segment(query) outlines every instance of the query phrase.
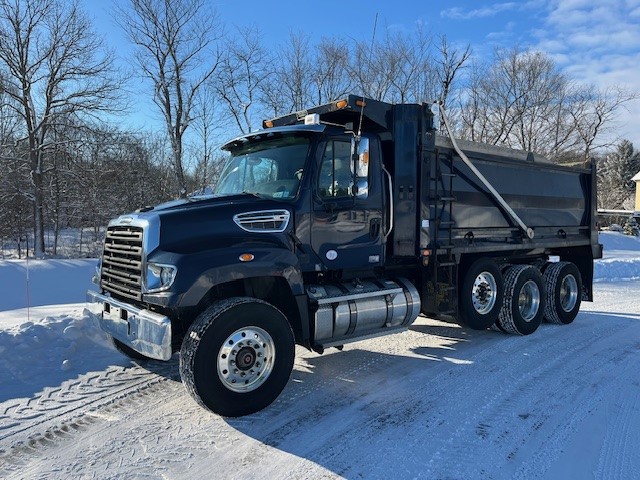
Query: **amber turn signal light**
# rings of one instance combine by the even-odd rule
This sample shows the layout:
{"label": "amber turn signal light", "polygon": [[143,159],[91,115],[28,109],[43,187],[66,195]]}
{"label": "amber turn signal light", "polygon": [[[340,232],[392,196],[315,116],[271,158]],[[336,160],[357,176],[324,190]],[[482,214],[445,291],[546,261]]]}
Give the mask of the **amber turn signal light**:
{"label": "amber turn signal light", "polygon": [[255,258],[253,254],[249,253],[244,253],[239,256],[239,260],[242,262],[249,262],[253,260]]}

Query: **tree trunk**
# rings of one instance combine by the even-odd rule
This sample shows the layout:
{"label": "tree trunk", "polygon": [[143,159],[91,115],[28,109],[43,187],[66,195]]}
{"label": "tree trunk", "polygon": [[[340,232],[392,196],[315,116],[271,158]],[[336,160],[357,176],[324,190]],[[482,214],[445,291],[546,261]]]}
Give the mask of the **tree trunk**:
{"label": "tree trunk", "polygon": [[45,255],[44,228],[44,196],[43,177],[40,168],[39,161],[36,161],[33,169],[31,173],[34,190],[34,256],[38,259],[43,259]]}

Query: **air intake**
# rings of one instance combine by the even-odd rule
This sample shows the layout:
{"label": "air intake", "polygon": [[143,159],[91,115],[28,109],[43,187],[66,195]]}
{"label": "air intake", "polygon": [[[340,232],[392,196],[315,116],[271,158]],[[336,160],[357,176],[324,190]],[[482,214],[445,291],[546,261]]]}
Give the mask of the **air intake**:
{"label": "air intake", "polygon": [[291,214],[286,210],[269,210],[267,211],[255,211],[238,214],[233,217],[234,222],[245,231],[257,233],[271,233],[282,232],[287,228]]}

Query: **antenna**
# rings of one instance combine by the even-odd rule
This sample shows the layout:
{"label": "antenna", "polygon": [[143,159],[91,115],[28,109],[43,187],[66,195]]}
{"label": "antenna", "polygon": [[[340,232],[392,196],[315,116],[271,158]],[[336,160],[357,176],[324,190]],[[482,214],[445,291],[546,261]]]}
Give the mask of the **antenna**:
{"label": "antenna", "polygon": [[29,254],[28,249],[27,247],[26,258],[26,290],[27,312],[27,321],[30,321],[30,289],[29,268]]}
{"label": "antenna", "polygon": [[[378,16],[378,12],[376,12],[373,29],[370,48],[368,66],[371,67],[371,61],[374,44],[377,24]],[[365,105],[365,101],[364,92],[363,92],[361,105],[361,109],[358,130],[357,136],[358,140],[361,136],[361,134],[363,119],[363,113]]]}

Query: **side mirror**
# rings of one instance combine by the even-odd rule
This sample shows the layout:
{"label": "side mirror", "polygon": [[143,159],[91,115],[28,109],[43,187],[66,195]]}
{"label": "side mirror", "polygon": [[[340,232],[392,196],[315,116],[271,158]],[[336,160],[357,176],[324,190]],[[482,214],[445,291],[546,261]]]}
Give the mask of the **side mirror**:
{"label": "side mirror", "polygon": [[354,182],[356,193],[355,191],[356,197],[364,199],[368,197],[368,184],[369,162],[369,138],[360,138],[359,141],[352,140],[352,151],[356,151],[354,155],[355,169],[355,182]]}

